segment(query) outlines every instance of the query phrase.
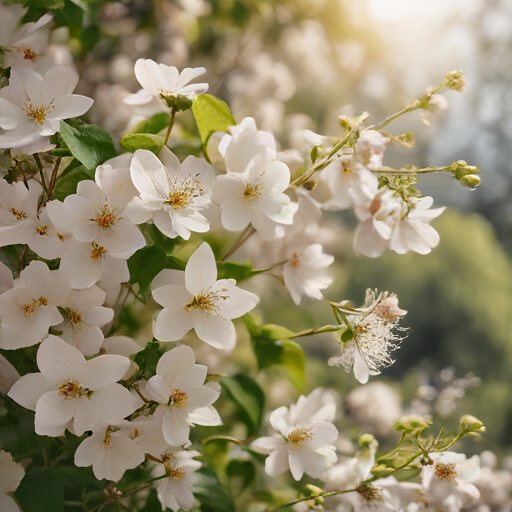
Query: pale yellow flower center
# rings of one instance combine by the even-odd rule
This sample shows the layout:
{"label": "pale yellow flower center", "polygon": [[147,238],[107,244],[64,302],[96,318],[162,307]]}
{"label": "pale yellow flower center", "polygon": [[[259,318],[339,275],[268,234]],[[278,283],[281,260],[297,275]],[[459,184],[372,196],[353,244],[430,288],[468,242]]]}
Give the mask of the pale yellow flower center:
{"label": "pale yellow flower center", "polygon": [[175,407],[180,408],[186,405],[187,400],[187,396],[185,392],[180,391],[179,387],[178,389],[174,389],[169,397],[168,404],[171,407]]}
{"label": "pale yellow flower center", "polygon": [[453,480],[457,476],[457,472],[455,470],[455,464],[451,463],[447,464],[439,463],[435,465],[435,473],[437,477],[441,480],[449,480],[447,481]]}
{"label": "pale yellow flower center", "polygon": [[313,435],[311,432],[311,429],[307,429],[302,427],[298,427],[288,435],[288,443],[298,448],[299,448],[303,445],[305,441],[312,439]]}
{"label": "pale yellow flower center", "polygon": [[76,380],[71,380],[73,381],[68,381],[60,386],[59,387],[59,395],[63,396],[65,400],[66,399],[72,399],[85,397],[90,399],[95,392],[81,386]]}

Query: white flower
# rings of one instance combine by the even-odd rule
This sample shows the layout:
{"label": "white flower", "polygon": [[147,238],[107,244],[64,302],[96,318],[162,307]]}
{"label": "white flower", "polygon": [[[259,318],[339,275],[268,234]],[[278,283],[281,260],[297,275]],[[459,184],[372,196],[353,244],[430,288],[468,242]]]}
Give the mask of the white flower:
{"label": "white flower", "polygon": [[10,389],[15,382],[20,378],[19,374],[12,364],[2,355],[0,353],[0,394],[6,395]]}
{"label": "white flower", "polygon": [[338,431],[330,421],[334,419],[335,409],[331,403],[319,408],[318,393],[313,392],[308,398],[301,396],[296,405],[292,405],[289,410],[285,405],[273,411],[269,420],[272,427],[279,435],[259,438],[251,444],[251,449],[259,453],[268,454],[265,464],[265,471],[271,477],[276,477],[290,469],[293,477],[297,481],[301,479],[304,473],[314,478],[318,478],[326,469],[336,462],[337,458],[334,447],[330,445],[338,436]]}
{"label": "white flower", "polygon": [[4,263],[0,262],[0,294],[1,294],[10,289],[14,286],[13,274],[9,267],[7,267]]}
{"label": "white flower", "polygon": [[464,506],[479,498],[480,494],[478,490],[473,484],[480,476],[479,456],[475,455],[468,460],[464,454],[448,451],[439,453],[432,453],[428,456],[434,461],[434,465],[423,466],[421,475],[423,495],[432,506],[445,507],[451,512],[457,512]]}
{"label": "white flower", "polygon": [[285,235],[282,225],[291,225],[293,221],[293,216],[298,207],[297,203],[292,203],[289,197],[284,193],[290,183],[290,171],[285,164],[275,159],[275,152],[267,148],[252,158],[243,172],[233,172],[217,177],[213,191],[213,199],[221,208],[221,218],[222,224],[228,231],[238,231],[244,229],[250,224],[267,239],[279,238]]}
{"label": "white flower", "polygon": [[89,288],[80,290],[72,290],[70,294],[59,306],[64,309],[66,315],[63,323],[54,328],[58,331],[62,331],[61,338],[75,347],[85,356],[90,356],[98,353],[104,339],[104,335],[100,328],[108,323],[113,319],[114,311],[110,308],[102,307],[106,296],[105,292],[97,286],[94,285]]}
{"label": "white flower", "polygon": [[35,411],[35,430],[37,434],[54,437],[63,435],[66,428],[76,435],[82,435],[84,431],[92,429],[97,423],[114,424],[133,412],[133,402],[128,390],[115,382],[122,378],[131,363],[128,358],[116,355],[102,355],[87,361],[79,351],[59,338],[51,335],[38,347],[37,363],[41,373],[32,373],[25,375],[17,381],[7,395],[24,407]]}
{"label": "white flower", "polygon": [[349,155],[345,155],[331,163],[319,173],[319,179],[326,183],[331,193],[331,198],[322,204],[322,208],[329,210],[337,210],[346,209],[356,205],[368,204],[376,195],[378,188],[378,179],[376,175],[361,164],[354,160],[353,156]]}
{"label": "white flower", "polygon": [[[206,72],[205,68],[186,68],[180,73],[176,67],[162,64],[158,64],[154,61],[149,59],[138,59],[135,65],[135,74],[138,81],[146,92],[147,103],[151,102],[151,97],[156,97],[165,103],[165,97],[173,97],[184,96],[191,100],[197,95],[204,93],[208,90],[208,84],[204,83],[186,85],[192,80]],[[142,97],[139,104],[143,101]]]}
{"label": "white flower", "polygon": [[[107,354],[114,354],[124,356],[128,358],[142,349],[132,338],[125,336],[111,336],[104,339],[101,349]],[[139,367],[134,361],[130,360],[130,366],[121,380],[126,380],[133,376]]]}
{"label": "white flower", "polygon": [[56,307],[71,293],[71,288],[58,270],[50,271],[45,263],[38,261],[32,261],[20,274],[20,278],[14,281],[14,287],[0,295],[0,318],[1,322],[0,339],[0,347],[4,349],[14,349],[34,345],[47,336],[49,328],[62,322],[63,318]]}
{"label": "white flower", "polygon": [[[100,276],[97,285],[106,292],[105,306],[110,307],[114,307],[118,302],[122,300],[123,284],[129,282],[130,276],[127,261],[123,259],[115,258],[109,254],[107,254],[100,269]],[[123,293],[127,293],[126,288]]]}
{"label": "white flower", "polygon": [[236,334],[232,320],[241,316],[253,309],[259,301],[258,297],[252,293],[238,288],[234,279],[225,279],[217,281],[217,268],[214,255],[209,245],[204,242],[190,258],[184,272],[172,270],[162,271],[161,277],[157,276],[152,294],[155,300],[165,308],[158,315],[153,326],[154,337],[160,341],[177,341],[193,328],[200,339],[216,348],[227,349],[233,348],[236,341]]}
{"label": "white flower", "polygon": [[181,165],[178,159],[168,148],[164,147],[159,154],[159,158],[151,152],[146,150],[136,150],[131,165],[131,178],[141,197],[134,197],[126,210],[128,215],[133,222],[140,224],[152,219],[157,228],[169,238],[180,236],[186,240],[190,238],[191,232],[205,233],[210,229],[209,221],[202,213],[211,206],[211,195],[214,179],[213,168],[203,159],[189,155]]}
{"label": "white flower", "polygon": [[[125,213],[126,199],[114,193],[109,194],[103,191],[94,181],[86,180],[79,182],[76,194],[67,196],[64,201],[64,205],[68,207],[73,215],[61,219],[60,223],[65,223],[74,234],[78,241],[94,243],[97,247],[98,260],[106,250],[113,256],[118,258],[127,259],[146,244],[143,236],[139,229],[128,219]],[[49,210],[50,216],[53,220],[53,210]],[[57,213],[62,215],[62,206]]]}
{"label": "white flower", "polygon": [[155,485],[157,489],[158,499],[162,505],[162,509],[168,508],[175,512],[182,510],[189,511],[194,505],[194,496],[192,492],[192,486],[195,480],[193,473],[202,466],[202,463],[193,459],[201,454],[196,451],[191,450],[187,451],[168,451],[165,455],[164,460],[164,464],[160,464],[154,469],[153,473],[155,477],[166,475],[168,477],[156,481]]}
{"label": "white flower", "polygon": [[389,137],[384,136],[379,132],[375,130],[362,130],[356,143],[355,150],[356,158],[364,165],[371,169],[376,169],[382,167],[382,161],[386,146],[390,141]]}
{"label": "white flower", "polygon": [[189,440],[190,426],[195,424],[204,425],[217,425],[221,424],[220,416],[211,405],[219,397],[219,392],[204,383],[207,373],[207,366],[195,364],[195,355],[191,348],[183,345],[166,352],[158,362],[155,375],[149,379],[145,392],[149,398],[159,403],[161,409],[166,409],[162,419],[162,429],[165,440],[172,446],[182,446]]}
{"label": "white flower", "polygon": [[78,75],[73,69],[63,66],[57,66],[46,73],[44,77],[33,71],[23,75],[12,69],[8,86],[0,90],[0,127],[4,130],[0,137],[0,147],[9,148],[15,148],[39,143],[59,131],[61,120],[80,116],[89,110],[94,100],[83,96],[71,94],[75,88],[78,80]]}
{"label": "white flower", "polygon": [[442,213],[446,208],[429,209],[433,203],[433,198],[429,196],[421,198],[410,198],[407,202],[402,199],[392,190],[386,190],[376,195],[369,205],[356,208],[356,213],[362,222],[356,232],[354,240],[354,249],[357,253],[372,257],[379,257],[387,247],[401,255],[411,250],[421,254],[428,254],[439,242],[439,235],[428,223]]}
{"label": "white flower", "polygon": [[314,244],[308,246],[299,252],[294,252],[283,268],[283,276],[286,288],[288,289],[295,303],[299,305],[304,295],[316,299],[321,300],[323,296],[320,290],[328,287],[331,283],[333,279],[328,274],[326,269],[334,260],[334,256],[323,253],[323,247],[319,244]]}
{"label": "white flower", "polygon": [[46,25],[52,20],[53,15],[48,13],[43,16],[36,22],[31,22],[22,24],[22,20],[28,9],[20,4],[12,4],[10,5],[0,5],[0,47],[3,47],[5,53],[4,58],[6,66],[11,66],[15,65],[16,70],[22,70],[29,69],[34,63],[38,61],[48,42],[49,29]]}
{"label": "white flower", "polygon": [[95,477],[99,480],[105,479],[115,481],[119,481],[126,470],[135,468],[144,461],[145,456],[139,445],[127,435],[119,432],[119,428],[110,426],[96,430],[93,435],[85,439],[78,447],[75,453],[74,461],[76,466],[83,467],[92,466]]}
{"label": "white flower", "polygon": [[9,494],[15,491],[26,473],[21,465],[14,462],[10,453],[0,450],[0,509],[3,512],[21,512],[21,511],[16,502]]}

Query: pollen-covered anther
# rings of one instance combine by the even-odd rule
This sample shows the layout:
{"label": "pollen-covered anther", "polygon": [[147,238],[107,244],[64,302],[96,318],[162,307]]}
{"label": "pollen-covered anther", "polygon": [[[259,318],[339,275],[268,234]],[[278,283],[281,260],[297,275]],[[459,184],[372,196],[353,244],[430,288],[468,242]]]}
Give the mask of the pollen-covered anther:
{"label": "pollen-covered anther", "polygon": [[379,490],[369,484],[362,483],[356,488],[356,492],[362,496],[365,500],[369,502],[373,501],[382,500]]}
{"label": "pollen-covered anther", "polygon": [[179,480],[183,479],[186,475],[185,468],[184,466],[180,466],[180,467],[168,470],[168,477],[174,480]]}
{"label": "pollen-covered anther", "polygon": [[85,397],[90,399],[95,392],[81,386],[76,380],[71,380],[73,381],[68,381],[60,386],[59,387],[59,394],[65,398],[63,399],[71,399]]}
{"label": "pollen-covered anther", "polygon": [[457,476],[457,472],[455,470],[455,464],[451,463],[447,464],[441,463],[435,464],[435,473],[437,477],[441,480],[449,480],[447,481],[453,480]]}
{"label": "pollen-covered anther", "polygon": [[90,255],[91,259],[96,260],[102,257],[106,251],[105,247],[97,245],[98,244],[93,243],[93,248]]}
{"label": "pollen-covered anther", "polygon": [[178,407],[178,408],[182,407],[186,404],[187,400],[187,396],[185,392],[180,391],[179,387],[178,389],[174,389],[169,397],[168,405],[171,407]]}
{"label": "pollen-covered anther", "polygon": [[46,117],[49,113],[55,109],[53,104],[53,100],[48,106],[42,105],[38,107],[34,106],[34,105],[28,98],[24,105],[23,109],[26,113],[26,117],[31,119],[38,123],[38,124],[42,125]]}
{"label": "pollen-covered anther", "polygon": [[76,311],[72,310],[68,310],[68,319],[71,324],[78,325],[82,322],[82,319],[81,314]]}
{"label": "pollen-covered anther", "polygon": [[47,231],[48,226],[46,225],[42,226],[38,226],[36,230],[38,234],[42,236],[47,234],[46,229]]}
{"label": "pollen-covered anther", "polygon": [[22,57],[26,60],[39,60],[40,56],[40,55],[35,52],[30,48],[28,47],[24,47],[23,49],[24,57]]}
{"label": "pollen-covered anther", "polygon": [[27,218],[27,214],[22,210],[18,210],[17,208],[13,207],[10,209],[10,213],[19,221]]}
{"label": "pollen-covered anther", "polygon": [[302,446],[307,440],[311,440],[313,436],[310,430],[302,427],[298,427],[289,434],[288,439],[288,443],[298,448]]}
{"label": "pollen-covered anther", "polygon": [[110,211],[107,205],[104,205],[98,213],[97,211],[97,216],[92,220],[98,224],[102,229],[110,229],[117,221],[116,215],[116,211]]}
{"label": "pollen-covered anther", "polygon": [[297,252],[293,254],[293,255],[289,262],[292,267],[297,268],[299,265],[300,267],[300,261],[298,253]]}
{"label": "pollen-covered anther", "polygon": [[251,201],[261,195],[261,193],[260,189],[262,184],[258,184],[254,185],[250,183],[248,183],[242,195],[243,195],[243,199],[251,200]]}
{"label": "pollen-covered anther", "polygon": [[199,309],[205,312],[210,315],[218,315],[219,310],[220,308],[216,301],[220,300],[224,300],[228,299],[228,296],[224,294],[227,290],[224,289],[219,291],[214,292],[212,291],[208,291],[204,293],[201,293],[195,296],[191,302],[185,305],[185,311],[189,311],[193,309]]}
{"label": "pollen-covered anther", "polygon": [[169,182],[170,187],[168,199],[165,203],[175,210],[185,209],[191,205],[195,199],[204,195],[205,195],[205,190],[200,186],[200,182],[192,175],[190,175],[179,181],[177,180]]}

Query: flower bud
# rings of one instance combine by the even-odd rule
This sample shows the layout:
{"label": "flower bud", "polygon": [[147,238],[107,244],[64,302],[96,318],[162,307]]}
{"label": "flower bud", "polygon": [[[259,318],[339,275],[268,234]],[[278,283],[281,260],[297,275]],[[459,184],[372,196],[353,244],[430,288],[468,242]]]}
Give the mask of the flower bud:
{"label": "flower bud", "polygon": [[358,443],[361,449],[369,448],[373,446],[377,442],[373,435],[369,434],[364,434],[359,437]]}
{"label": "flower bud", "polygon": [[173,108],[176,112],[189,110],[192,106],[193,102],[194,101],[183,95],[171,96],[173,95],[168,96],[164,96],[160,96],[164,99],[169,108]]}
{"label": "flower bud", "polygon": [[460,421],[460,429],[469,431],[474,432],[484,432],[485,428],[484,424],[477,418],[471,415],[464,415]]}
{"label": "flower bud", "polygon": [[396,471],[395,468],[381,464],[379,464],[372,468],[371,471],[372,475],[378,478],[383,478],[387,476]]}
{"label": "flower bud", "polygon": [[454,71],[447,73],[445,80],[445,84],[448,88],[453,90],[462,91],[465,85],[465,82],[462,77],[464,72],[455,70]]}
{"label": "flower bud", "polygon": [[398,419],[394,425],[394,430],[401,431],[407,434],[411,434],[415,435],[420,433],[427,428],[432,425],[431,421],[419,415],[414,414],[403,416]]}
{"label": "flower bud", "polygon": [[466,187],[471,188],[475,188],[479,186],[481,182],[481,180],[477,175],[473,175],[471,174],[469,175],[463,176],[463,177],[459,179],[460,184]]}

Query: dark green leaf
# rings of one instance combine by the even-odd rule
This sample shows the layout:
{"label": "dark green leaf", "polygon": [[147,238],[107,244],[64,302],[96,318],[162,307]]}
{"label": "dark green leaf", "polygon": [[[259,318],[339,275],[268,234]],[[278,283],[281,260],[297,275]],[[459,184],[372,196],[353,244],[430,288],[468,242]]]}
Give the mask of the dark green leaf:
{"label": "dark green leaf", "polygon": [[219,268],[218,279],[227,279],[231,278],[240,281],[247,279],[256,274],[253,271],[253,267],[252,262],[248,261],[243,263],[239,262],[225,262],[221,264]]}
{"label": "dark green leaf", "polygon": [[156,374],[156,366],[162,354],[159,343],[151,341],[147,344],[145,348],[137,353],[132,357],[135,362],[139,367],[140,375],[148,379]]}
{"label": "dark green leaf", "polygon": [[97,166],[103,163],[107,160],[116,156],[117,152],[111,137],[106,131],[97,126],[84,124],[77,121],[68,120],[67,122],[61,121],[60,126],[60,135],[71,152],[88,170],[95,170]]}
{"label": "dark green leaf", "polygon": [[245,374],[238,374],[232,377],[221,377],[220,382],[222,387],[226,392],[230,399],[235,403],[239,415],[247,427],[247,436],[250,437],[258,434],[262,421],[265,405],[265,397],[263,391],[255,380]]}
{"label": "dark green leaf", "polygon": [[227,132],[229,126],[237,125],[227,104],[221,100],[211,95],[203,94],[195,98],[192,108],[206,155],[206,149],[208,141],[212,134],[217,131],[222,131]]}
{"label": "dark green leaf", "polygon": [[158,154],[164,145],[164,139],[156,135],[147,133],[138,133],[124,136],[120,142],[123,148],[130,152],[134,152],[139,149],[143,149],[148,150],[158,155]]}
{"label": "dark green leaf", "polygon": [[202,512],[236,512],[231,499],[226,489],[222,486],[213,470],[207,467],[204,467],[196,472],[198,479],[193,488],[193,492],[196,498],[200,501]]}
{"label": "dark green leaf", "polygon": [[54,199],[63,200],[69,195],[76,194],[78,182],[85,180],[94,180],[94,174],[86,169],[77,159],[74,159],[68,167],[63,172],[59,178],[57,179],[53,195]]}
{"label": "dark green leaf", "polygon": [[0,352],[14,367],[20,375],[24,375],[30,373],[38,372],[38,368],[36,362],[36,356],[38,345],[33,345],[35,346],[13,350],[0,350]]}
{"label": "dark green leaf", "polygon": [[21,482],[15,493],[23,512],[64,512],[64,480],[61,474],[52,469],[37,469],[27,473]]}
{"label": "dark green leaf", "polygon": [[170,114],[166,112],[161,112],[154,115],[150,118],[142,122],[137,126],[133,132],[134,134],[141,133],[157,134],[163,130],[167,128],[170,122]]}
{"label": "dark green leaf", "polygon": [[239,492],[242,492],[254,479],[256,475],[256,470],[252,462],[248,460],[242,460],[232,459],[229,463],[226,469],[226,473],[230,478],[232,480],[237,479],[241,479],[241,484],[239,487]]}

